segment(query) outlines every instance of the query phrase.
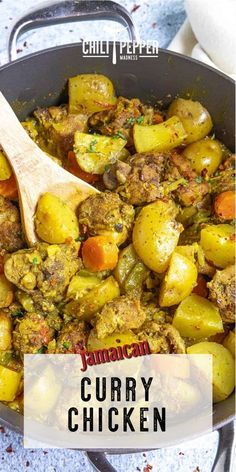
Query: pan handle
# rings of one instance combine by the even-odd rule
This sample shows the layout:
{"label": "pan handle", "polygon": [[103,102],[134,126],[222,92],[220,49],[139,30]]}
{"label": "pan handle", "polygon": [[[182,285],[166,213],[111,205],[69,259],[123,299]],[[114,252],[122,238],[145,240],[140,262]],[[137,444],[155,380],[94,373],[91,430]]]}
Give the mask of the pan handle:
{"label": "pan handle", "polygon": [[117,472],[115,468],[110,464],[106,457],[106,454],[102,452],[97,452],[87,451],[86,454],[88,458],[89,461],[93,467],[96,472]]}
{"label": "pan handle", "polygon": [[218,447],[214,463],[211,472],[233,472],[234,469],[233,464],[235,457],[235,446],[234,441],[235,437],[234,430],[234,420],[224,426],[218,430],[219,438]]}
{"label": "pan handle", "polygon": [[[218,430],[219,438],[218,447],[216,455],[213,466],[211,472],[233,472],[234,468],[234,460],[235,456],[234,452],[234,441],[235,437],[234,430],[234,422],[232,421],[224,426]],[[109,462],[106,457],[106,454],[102,452],[95,452],[89,451],[86,453],[90,462],[93,466],[96,472],[117,472],[114,468]]]}
{"label": "pan handle", "polygon": [[137,40],[137,36],[131,16],[127,10],[121,5],[113,1],[107,0],[66,0],[58,2],[41,4],[41,7],[37,8],[18,20],[13,27],[9,36],[8,51],[9,61],[15,60],[17,58],[16,51],[17,40],[20,35],[25,32],[39,27],[76,21],[105,19],[117,22],[125,26],[130,40],[135,41]]}

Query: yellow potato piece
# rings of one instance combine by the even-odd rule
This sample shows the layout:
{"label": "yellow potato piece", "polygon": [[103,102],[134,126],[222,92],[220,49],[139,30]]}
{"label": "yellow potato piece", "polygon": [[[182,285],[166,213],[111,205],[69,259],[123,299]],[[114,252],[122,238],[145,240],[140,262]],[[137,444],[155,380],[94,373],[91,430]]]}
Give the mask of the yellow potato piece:
{"label": "yellow potato piece", "polygon": [[124,344],[130,345],[133,343],[138,342],[138,338],[137,337],[133,332],[129,330],[125,332],[121,333],[116,333],[116,332],[102,339],[98,339],[95,330],[92,330],[89,336],[87,345],[87,349],[88,351],[92,351],[100,349],[108,349],[112,347],[116,347],[126,345]]}
{"label": "yellow potato piece", "polygon": [[213,303],[206,299],[195,294],[191,294],[181,302],[176,311],[173,320],[173,325],[179,332],[181,336],[198,339],[208,337],[224,331],[221,317],[218,308]]}
{"label": "yellow potato piece", "polygon": [[167,151],[172,149],[178,146],[183,142],[186,137],[186,133],[180,119],[176,116],[174,116],[166,121],[162,123],[154,125],[143,125],[135,124],[133,130],[133,136],[134,140],[135,148],[137,152],[148,152],[153,150],[158,151]]}
{"label": "yellow potato piece", "polygon": [[176,253],[180,254],[193,262],[195,261],[196,246],[192,245],[188,245],[184,246],[177,246],[175,249],[175,253]]}
{"label": "yellow potato piece", "polygon": [[93,288],[80,299],[71,301],[66,305],[65,310],[66,314],[68,314],[78,318],[82,320],[91,320],[96,312],[102,309],[103,306],[108,302],[112,300],[120,295],[120,291],[119,286],[117,282],[112,275],[104,280],[98,285]]}
{"label": "yellow potato piece", "polygon": [[182,229],[182,225],[178,223],[174,219],[177,213],[177,209],[175,205],[171,200],[167,202],[159,200],[146,206],[141,210],[135,222],[133,232],[133,241],[134,249],[147,267],[152,270],[158,273],[162,273],[166,271],[170,261],[171,255],[177,245],[180,233]]}
{"label": "yellow potato piece", "polygon": [[185,141],[186,144],[192,143],[205,137],[212,130],[213,124],[209,112],[204,108],[202,104],[197,101],[193,101],[189,99],[177,98],[171,104],[168,110],[168,118],[172,117],[177,115],[180,119],[187,134]]}
{"label": "yellow potato piece", "polygon": [[8,280],[5,276],[4,274],[0,274],[0,308],[4,308],[9,306],[12,303],[13,299],[14,292],[13,291],[13,284],[10,282]]}
{"label": "yellow potato piece", "polygon": [[82,297],[91,289],[97,285],[101,282],[100,278],[94,275],[87,273],[88,274],[84,274],[82,273],[86,271],[81,271],[81,274],[80,274],[73,276],[68,287],[67,294],[67,298],[72,298],[76,300]]}
{"label": "yellow potato piece", "polygon": [[221,224],[217,225],[209,225],[202,229],[201,232],[200,245],[204,252],[206,259],[211,262],[217,267],[221,268],[225,268],[229,265],[233,265],[235,260],[235,238],[234,229],[232,225],[226,224]]}
{"label": "yellow potato piece", "polygon": [[9,179],[10,178],[12,174],[12,170],[10,164],[9,164],[7,159],[4,153],[0,150],[0,181]]}
{"label": "yellow potato piece", "polygon": [[38,379],[37,376],[35,381],[32,385],[30,390],[28,386],[27,399],[27,409],[34,411],[38,415],[46,414],[50,412],[54,406],[57,400],[60,393],[61,387],[59,380],[57,380],[54,370],[51,366],[47,365]]}
{"label": "yellow potato piece", "polygon": [[17,394],[21,379],[21,373],[19,372],[14,371],[8,368],[1,365],[0,366],[0,401],[5,401],[9,402],[14,400]]}
{"label": "yellow potato piece", "polygon": [[229,332],[225,338],[223,342],[224,347],[228,349],[234,358],[235,358],[235,332],[231,331],[229,331]]}
{"label": "yellow potato piece", "polygon": [[[223,346],[217,343],[213,342],[201,342],[187,348],[187,354],[212,354],[213,370],[213,401],[217,402],[221,401],[225,399],[233,392],[235,384],[235,363],[233,358],[230,352]],[[204,369],[204,361],[201,365],[201,369],[205,370]]]}
{"label": "yellow potato piece", "polygon": [[68,206],[68,205],[55,195],[50,193],[46,193],[40,197],[37,207],[35,221],[37,235],[44,241],[51,244],[57,244],[64,243],[67,238],[77,239],[79,235],[79,228],[78,221],[75,214]]}
{"label": "yellow potato piece", "polygon": [[187,297],[192,291],[196,283],[197,279],[197,270],[195,264],[191,260],[184,256],[180,254],[174,252],[172,256],[170,261],[170,265],[167,273],[161,285],[159,298],[159,302],[160,306],[164,307],[168,307],[179,303]]}
{"label": "yellow potato piece", "polygon": [[98,74],[83,74],[70,78],[69,79],[69,113],[75,114],[79,113],[92,114],[104,110],[113,106],[116,102],[114,87],[108,77]]}
{"label": "yellow potato piece", "polygon": [[182,154],[191,162],[191,166],[199,175],[205,168],[208,175],[212,175],[216,171],[222,160],[223,154],[222,147],[219,141],[206,137],[207,138],[198,141],[194,143],[188,145],[184,150]]}
{"label": "yellow potato piece", "polygon": [[9,315],[3,311],[1,311],[0,314],[0,351],[6,351],[11,349],[12,335],[12,321],[10,315]]}
{"label": "yellow potato piece", "polygon": [[105,136],[88,134],[77,131],[74,137],[74,150],[78,164],[79,164],[80,168],[86,172],[93,174],[102,174],[105,172],[105,168],[115,162],[120,156],[122,150],[126,144],[127,141],[121,138],[117,138]]}

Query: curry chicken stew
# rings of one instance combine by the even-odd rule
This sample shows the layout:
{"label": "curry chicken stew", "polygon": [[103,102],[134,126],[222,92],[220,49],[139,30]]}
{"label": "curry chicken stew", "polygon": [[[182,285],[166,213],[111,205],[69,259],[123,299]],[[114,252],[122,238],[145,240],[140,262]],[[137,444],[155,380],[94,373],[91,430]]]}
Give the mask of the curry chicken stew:
{"label": "curry chicken stew", "polygon": [[235,322],[234,299],[234,155],[214,136],[211,116],[201,103],[183,98],[174,99],[167,110],[144,104],[137,98],[116,97],[112,81],[101,75],[77,75],[69,80],[69,101],[66,105],[39,108],[22,125],[32,138],[45,152],[52,159],[72,173],[101,190],[84,200],[74,213],[67,204],[54,195],[46,192],[39,200],[35,216],[35,228],[40,242],[33,247],[27,247],[20,219],[15,178],[3,152],[0,151],[0,394],[0,401],[5,402],[12,408],[22,412],[23,384],[23,353],[78,353],[82,342],[88,351],[147,340],[152,353],[213,354],[213,402],[219,402],[228,397],[234,389]]}

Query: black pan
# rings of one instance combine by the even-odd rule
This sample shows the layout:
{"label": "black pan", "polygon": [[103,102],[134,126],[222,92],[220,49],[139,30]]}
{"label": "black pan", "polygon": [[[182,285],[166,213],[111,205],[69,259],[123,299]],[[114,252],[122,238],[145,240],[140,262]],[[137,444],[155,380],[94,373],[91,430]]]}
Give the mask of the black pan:
{"label": "black pan", "polygon": [[[209,110],[214,122],[216,136],[221,140],[233,151],[234,147],[235,117],[234,111],[235,101],[235,92],[234,81],[216,70],[190,58],[165,50],[159,49],[159,58],[140,58],[135,61],[120,61],[117,43],[117,64],[113,66],[111,58],[97,59],[88,59],[82,58],[82,47],[79,43],[46,50],[8,64],[0,69],[0,89],[12,105],[20,119],[24,119],[28,115],[38,106],[48,106],[57,104],[65,101],[67,94],[66,86],[68,77],[81,73],[89,73],[96,72],[106,74],[114,83],[118,94],[130,97],[138,97],[144,101],[153,103],[160,99],[166,105],[177,95],[198,100]],[[9,52],[10,59],[14,57],[17,35],[29,28],[55,23],[85,19],[105,18],[117,21],[125,25],[128,30],[130,38],[135,40],[135,33],[131,18],[126,10],[113,2],[88,2],[66,1],[43,8],[28,15],[16,24],[10,37]],[[214,428],[219,430],[220,440],[216,459],[212,471],[217,472],[229,472],[233,451],[232,447],[234,436],[233,420],[235,415],[234,404],[234,394],[230,398],[214,406],[214,413],[213,418]],[[19,433],[23,433],[23,422],[21,416],[0,403],[0,422]],[[114,470],[106,459],[104,454],[112,451],[88,452],[88,457],[98,471],[106,472]],[[130,453],[130,450],[116,451],[115,453]]]}

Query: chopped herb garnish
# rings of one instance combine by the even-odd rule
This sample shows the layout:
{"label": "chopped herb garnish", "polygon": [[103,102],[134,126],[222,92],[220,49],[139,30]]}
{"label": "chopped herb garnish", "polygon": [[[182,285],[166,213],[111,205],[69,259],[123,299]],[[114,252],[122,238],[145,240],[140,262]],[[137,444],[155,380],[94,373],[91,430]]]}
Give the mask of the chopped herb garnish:
{"label": "chopped herb garnish", "polygon": [[116,223],[118,224],[114,224],[116,225],[114,226],[117,232],[122,232],[123,230],[123,224],[119,223]]}
{"label": "chopped herb garnish", "polygon": [[95,148],[95,144],[96,145],[98,141],[96,139],[92,141],[91,142],[89,146],[88,151],[88,152],[93,153],[91,152],[96,152]]}
{"label": "chopped herb garnish", "polygon": [[105,165],[104,167],[104,171],[107,172],[110,170],[110,166],[109,165]]}
{"label": "chopped herb garnish", "polygon": [[14,317],[20,317],[24,316],[24,312],[20,309],[17,310],[11,313],[11,316]]}
{"label": "chopped herb garnish", "polygon": [[46,346],[43,346],[37,350],[38,355],[39,354],[42,354],[46,352],[47,348]]}
{"label": "chopped herb garnish", "polygon": [[200,176],[198,176],[194,179],[196,183],[202,183],[204,180],[204,178]]}
{"label": "chopped herb garnish", "polygon": [[63,346],[65,349],[69,349],[70,347],[70,343],[69,342],[65,342],[64,341]]}
{"label": "chopped herb garnish", "polygon": [[120,131],[118,131],[114,136],[113,134],[113,138],[117,139],[120,138],[126,140],[126,138],[124,134]]}
{"label": "chopped herb garnish", "polygon": [[141,116],[137,118],[136,121],[139,125],[140,124],[143,123],[144,119],[144,116]]}
{"label": "chopped herb garnish", "polygon": [[33,265],[37,265],[39,262],[37,258],[38,257],[34,257],[32,261]]}
{"label": "chopped herb garnish", "polygon": [[144,119],[144,116],[140,116],[136,118],[132,117],[128,118],[126,121],[126,123],[130,125],[134,125],[136,123],[140,124],[143,123]]}
{"label": "chopped herb garnish", "polygon": [[127,119],[126,122],[127,124],[132,125],[135,123],[136,119],[132,117],[131,117]]}
{"label": "chopped herb garnish", "polygon": [[86,237],[84,234],[84,236],[81,235],[79,236],[76,238],[75,237],[75,241],[77,241],[81,242],[85,241]]}

